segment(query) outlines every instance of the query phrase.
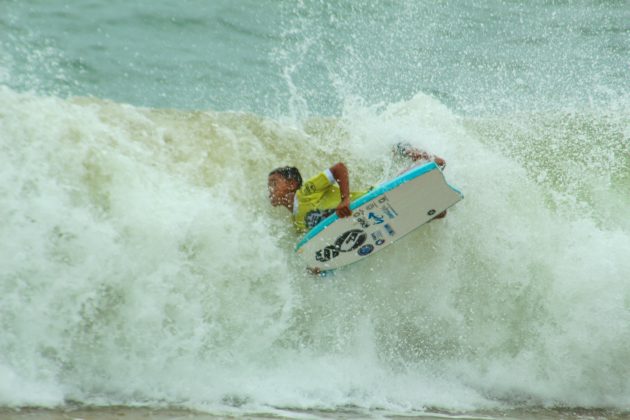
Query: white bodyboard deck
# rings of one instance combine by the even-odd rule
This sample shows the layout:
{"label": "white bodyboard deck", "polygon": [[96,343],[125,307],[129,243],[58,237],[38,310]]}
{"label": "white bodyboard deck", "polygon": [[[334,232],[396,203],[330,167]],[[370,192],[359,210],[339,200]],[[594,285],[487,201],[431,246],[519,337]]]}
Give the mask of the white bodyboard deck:
{"label": "white bodyboard deck", "polygon": [[388,246],[415,229],[430,221],[436,216],[462,199],[463,195],[447,183],[441,171],[434,162],[414,167],[395,178],[380,185],[350,204],[353,215],[343,219],[334,214],[325,219],[309,231],[296,246],[295,250],[306,262],[308,267],[324,271],[339,268],[358,261],[371,255]]}

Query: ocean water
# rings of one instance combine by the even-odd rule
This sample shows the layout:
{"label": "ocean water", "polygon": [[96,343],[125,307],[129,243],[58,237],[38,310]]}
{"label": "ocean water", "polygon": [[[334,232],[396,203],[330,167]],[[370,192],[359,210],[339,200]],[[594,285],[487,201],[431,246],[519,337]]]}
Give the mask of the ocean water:
{"label": "ocean water", "polygon": [[[194,410],[212,415],[315,417],[469,416],[500,417],[510,413],[578,413],[618,417],[630,413],[630,5],[627,1],[365,1],[114,1],[0,0],[0,409],[94,407]],[[369,259],[326,278],[310,277],[292,251],[297,239],[285,210],[269,206],[265,180],[270,168],[295,164],[308,176],[342,159],[350,169],[351,185],[358,189],[383,181],[394,171],[389,146],[402,138],[447,159],[446,178],[467,195],[443,220],[431,224]]]}

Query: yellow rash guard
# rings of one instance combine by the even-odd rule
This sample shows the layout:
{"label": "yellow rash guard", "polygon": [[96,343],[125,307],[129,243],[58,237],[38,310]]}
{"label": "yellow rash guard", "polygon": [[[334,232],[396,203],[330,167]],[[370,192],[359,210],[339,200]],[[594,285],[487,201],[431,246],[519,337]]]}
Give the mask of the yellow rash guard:
{"label": "yellow rash guard", "polygon": [[[303,183],[302,187],[296,192],[293,207],[293,223],[297,230],[301,232],[308,231],[328,216],[334,213],[341,200],[341,192],[329,168]],[[351,202],[365,194],[367,192],[350,192],[350,199]]]}

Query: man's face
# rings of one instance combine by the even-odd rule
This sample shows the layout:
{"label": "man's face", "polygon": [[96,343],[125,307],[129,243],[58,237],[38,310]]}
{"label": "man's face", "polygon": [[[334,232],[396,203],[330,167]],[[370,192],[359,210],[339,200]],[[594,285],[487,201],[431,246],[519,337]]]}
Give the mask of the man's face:
{"label": "man's face", "polygon": [[288,180],[283,177],[279,174],[274,174],[268,177],[268,185],[269,197],[270,201],[273,206],[284,205],[288,204],[289,194],[295,191],[296,181],[292,180]]}

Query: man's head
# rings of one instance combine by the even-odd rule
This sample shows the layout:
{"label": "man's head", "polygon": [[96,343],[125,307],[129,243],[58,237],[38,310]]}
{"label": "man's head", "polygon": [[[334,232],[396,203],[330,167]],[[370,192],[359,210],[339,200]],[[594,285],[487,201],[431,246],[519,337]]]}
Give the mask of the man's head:
{"label": "man's head", "polygon": [[286,206],[292,203],[289,202],[293,195],[302,185],[302,178],[298,169],[294,167],[283,167],[277,168],[270,172],[268,176],[268,184],[269,198],[273,206],[283,205]]}

